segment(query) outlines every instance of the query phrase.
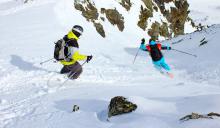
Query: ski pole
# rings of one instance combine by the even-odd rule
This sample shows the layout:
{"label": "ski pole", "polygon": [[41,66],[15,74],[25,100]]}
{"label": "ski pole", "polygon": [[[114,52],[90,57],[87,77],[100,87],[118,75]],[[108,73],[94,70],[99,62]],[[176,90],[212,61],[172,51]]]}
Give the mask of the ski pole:
{"label": "ski pole", "polygon": [[133,65],[134,64],[137,57],[140,49],[138,49],[138,50],[133,61]]}
{"label": "ski pole", "polygon": [[175,49],[172,48],[172,50],[182,53],[196,57],[198,56],[196,55],[182,51]]}
{"label": "ski pole", "polygon": [[44,65],[43,64],[48,62],[54,59],[55,58],[51,58],[51,59],[46,60],[40,63],[40,65]]}
{"label": "ski pole", "polygon": [[[75,72],[66,79],[61,85],[62,87],[69,79],[70,78],[75,75],[78,70],[80,70],[80,68],[77,68]],[[84,64],[85,65],[87,61],[85,61],[81,66],[82,68]]]}

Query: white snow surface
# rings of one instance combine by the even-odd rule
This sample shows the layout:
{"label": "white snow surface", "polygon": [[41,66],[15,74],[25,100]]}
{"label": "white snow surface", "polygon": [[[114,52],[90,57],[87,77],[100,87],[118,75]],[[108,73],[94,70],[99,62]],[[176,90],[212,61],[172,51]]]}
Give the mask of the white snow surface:
{"label": "white snow surface", "polygon": [[[67,0],[63,1],[57,0],[39,0],[23,5],[19,1],[5,0],[0,2],[0,37],[1,41],[0,60],[0,127],[3,128],[137,128],[193,128],[197,127],[202,128],[220,128],[220,119],[217,117],[211,120],[206,119],[192,120],[185,122],[179,122],[180,118],[192,112],[197,112],[202,114],[206,114],[210,112],[216,112],[220,113],[220,70],[219,47],[220,25],[215,25],[206,30],[201,32],[197,32],[162,42],[164,44],[171,45],[172,48],[198,55],[197,58],[174,51],[165,51],[163,52],[167,62],[172,68],[174,79],[169,78],[159,73],[153,66],[150,58],[148,54],[140,51],[135,63],[132,63],[140,43],[140,39],[147,34],[134,27],[130,26],[123,32],[119,32],[107,22],[109,36],[104,39],[97,34],[95,28],[82,17],[78,12],[74,11],[72,0]],[[58,63],[51,62],[41,65],[39,63],[53,57],[53,53],[54,41],[64,36],[71,28],[75,23],[83,26],[85,31],[79,41],[80,49],[81,53],[88,55],[92,54],[94,57],[91,62],[83,66],[84,71],[80,78],[74,81],[69,80],[63,85],[60,84],[66,80],[65,76],[56,73],[63,67]],[[138,105],[137,110],[129,114],[113,117],[107,121],[107,111],[110,100],[115,96],[124,96]],[[72,112],[73,105],[78,105],[81,109],[76,112]],[[205,37],[208,43],[200,46],[201,40]]]}
{"label": "white snow surface", "polygon": [[189,6],[191,13],[190,11],[190,16],[197,24],[199,23],[203,23],[201,24],[206,25],[219,24],[220,22],[220,14],[219,16],[220,10],[220,1],[218,0],[188,0],[188,1],[190,5],[190,8]]}

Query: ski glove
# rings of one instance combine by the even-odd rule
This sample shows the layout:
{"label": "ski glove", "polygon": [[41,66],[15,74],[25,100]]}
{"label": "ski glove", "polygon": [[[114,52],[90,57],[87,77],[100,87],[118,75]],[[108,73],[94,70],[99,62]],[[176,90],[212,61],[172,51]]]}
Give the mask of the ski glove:
{"label": "ski glove", "polygon": [[92,54],[91,56],[87,56],[87,58],[86,62],[89,63],[89,61],[93,58]]}
{"label": "ski glove", "polygon": [[145,39],[144,38],[141,40],[141,44],[144,44],[145,43]]}
{"label": "ski glove", "polygon": [[171,47],[167,47],[168,51],[169,50],[173,49]]}

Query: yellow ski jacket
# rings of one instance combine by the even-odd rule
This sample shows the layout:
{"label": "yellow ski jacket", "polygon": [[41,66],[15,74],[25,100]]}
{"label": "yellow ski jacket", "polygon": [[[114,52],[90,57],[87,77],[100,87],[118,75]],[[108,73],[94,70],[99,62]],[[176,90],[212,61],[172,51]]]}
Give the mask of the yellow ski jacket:
{"label": "yellow ski jacket", "polygon": [[66,42],[74,41],[73,42],[73,43],[77,43],[77,47],[72,47],[68,46],[67,48],[68,54],[67,54],[69,59],[71,60],[69,61],[63,60],[59,62],[64,65],[70,65],[74,64],[78,61],[86,60],[87,58],[87,56],[85,55],[80,54],[79,51],[77,40],[80,39],[71,31],[67,34],[66,38],[67,36],[67,40]]}

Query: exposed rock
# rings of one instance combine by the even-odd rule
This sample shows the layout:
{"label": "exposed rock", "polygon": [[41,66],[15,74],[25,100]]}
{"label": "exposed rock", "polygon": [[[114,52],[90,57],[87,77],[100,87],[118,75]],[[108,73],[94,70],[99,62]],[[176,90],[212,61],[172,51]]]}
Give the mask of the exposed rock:
{"label": "exposed rock", "polygon": [[170,33],[169,32],[167,23],[162,22],[164,23],[161,25],[159,24],[161,23],[156,22],[152,24],[151,29],[149,29],[148,33],[151,38],[157,40],[159,36],[168,37],[169,37]]}
{"label": "exposed rock", "polygon": [[81,11],[83,16],[89,21],[92,20],[97,20],[99,15],[97,10],[94,4],[93,4],[88,0],[84,1],[85,3],[85,7],[82,7],[84,6],[76,1],[78,0],[75,0],[75,1],[74,5],[77,10]]}
{"label": "exposed rock", "polygon": [[160,35],[164,37],[169,37],[170,35],[168,27],[168,24],[164,22],[163,23],[160,27],[159,30],[160,28]]}
{"label": "exposed rock", "polygon": [[197,25],[196,24],[196,29],[197,31],[201,31],[205,29],[206,27],[200,23]]}
{"label": "exposed rock", "polygon": [[208,39],[207,41],[206,38],[204,38],[199,42],[201,42],[199,46],[202,46],[208,43]]}
{"label": "exposed rock", "polygon": [[[184,34],[184,28],[185,22],[186,22],[188,17],[189,11],[188,12],[189,5],[187,1],[188,0],[177,0],[179,1],[175,0],[154,0],[156,4],[157,4],[160,9],[160,10],[162,13],[167,19],[170,23],[171,23],[170,28],[174,34],[175,35],[180,35]],[[169,3],[167,2],[174,2],[174,3],[176,7],[171,7],[171,11],[169,13],[169,11],[165,9],[165,3]]]}
{"label": "exposed rock", "polygon": [[28,3],[29,0],[25,0],[24,3]]}
{"label": "exposed rock", "polygon": [[142,0],[147,8],[151,11],[152,14],[153,12],[153,4],[152,0]]}
{"label": "exposed rock", "polygon": [[202,46],[208,43],[208,41],[204,41],[198,46]]}
{"label": "exposed rock", "polygon": [[104,21],[105,21],[105,18],[104,17],[100,17],[101,20]]}
{"label": "exposed rock", "polygon": [[[82,14],[87,20],[88,21],[93,22],[94,26],[95,26],[98,33],[103,37],[106,37],[105,32],[101,23],[99,23],[95,22],[99,20],[99,15],[98,10],[95,5],[95,4],[90,1],[92,0],[87,0],[79,1],[75,0],[74,6],[75,8],[76,9],[82,12]],[[105,14],[106,16],[106,17],[110,23],[117,26],[120,31],[123,31],[124,29],[124,17],[115,9],[107,9],[101,8],[101,14]],[[130,0],[124,0],[124,3],[127,5],[131,5]],[[104,17],[100,17],[101,20],[104,21],[105,21],[105,19]]]}
{"label": "exposed rock", "polygon": [[141,9],[139,17],[138,25],[141,29],[146,30],[146,29],[148,25],[147,20],[149,19],[147,18],[153,17],[153,4],[152,0],[142,0],[144,3],[146,7],[146,8],[142,6],[141,5]]}
{"label": "exposed rock", "polygon": [[174,0],[154,0],[154,1],[158,6],[162,14],[166,13],[165,12],[165,3],[164,5],[165,2],[168,3]]}
{"label": "exposed rock", "polygon": [[220,117],[220,114],[218,113],[211,112],[211,113],[203,115],[201,115],[197,113],[192,113],[191,115],[187,115],[180,119],[182,121],[187,121],[191,119],[198,119],[203,118],[210,119],[214,119],[213,116],[215,116]]}
{"label": "exposed rock", "polygon": [[193,20],[193,18],[192,20],[189,16],[187,19],[187,21],[191,22],[192,27],[194,27],[195,29],[196,25],[195,22]]}
{"label": "exposed rock", "polygon": [[[99,14],[97,8],[96,9],[94,2],[92,5],[91,1],[87,0],[86,0],[79,2],[76,0],[75,1],[74,6],[77,10],[81,11],[83,16],[88,20],[86,21],[90,21],[93,22],[93,23],[95,27],[97,32],[103,37],[105,37],[105,32],[102,25],[99,23],[95,23],[95,20],[98,20]],[[104,17],[102,17],[101,18],[104,22]]]}
{"label": "exposed rock", "polygon": [[153,0],[158,6],[163,14],[164,14],[165,10],[165,3],[174,2],[176,0]]}
{"label": "exposed rock", "polygon": [[121,31],[125,30],[124,29],[124,17],[121,15],[123,14],[121,14],[115,9],[102,9],[102,11],[104,11],[106,15],[107,18],[112,25],[117,25],[118,29]]}
{"label": "exposed rock", "polygon": [[171,23],[171,28],[173,31],[175,35],[180,35],[184,34],[184,26],[188,16],[189,12],[188,13],[188,8],[189,6],[187,2],[184,2],[182,6],[178,5],[179,6],[181,7],[177,9],[178,8],[171,8],[171,13],[169,17],[168,19],[167,17],[168,21],[172,22]]}
{"label": "exposed rock", "polygon": [[153,8],[157,13],[159,11],[157,6],[153,6]]}
{"label": "exposed rock", "polygon": [[137,106],[137,105],[132,103],[128,101],[127,100],[127,99],[121,96],[117,96],[117,97],[112,98],[110,104],[108,108],[109,109],[108,113],[108,117],[110,117],[123,114],[132,112],[132,111],[136,110]]}
{"label": "exposed rock", "polygon": [[[147,33],[152,37],[157,39],[159,35],[166,38],[170,38],[171,36],[175,36],[184,34],[185,24],[187,22],[191,22],[192,27],[196,27],[198,31],[205,28],[201,25],[195,25],[194,21],[187,15],[191,12],[188,10],[189,6],[187,0],[142,0],[142,4],[140,8],[140,12],[138,22],[137,20],[137,25],[142,29],[149,32]],[[77,10],[81,11],[83,16],[90,22],[93,22],[94,26],[95,26],[98,33],[103,37],[106,37],[105,32],[103,28],[102,22],[109,22],[113,25],[117,25],[118,29],[121,31],[123,31],[125,27],[124,25],[125,23],[123,15],[115,8],[116,9],[111,9],[101,8],[99,11],[96,7],[93,1],[94,0],[75,0],[74,6]],[[131,0],[120,0],[119,4],[120,4],[128,11],[131,9],[132,5]],[[161,16],[161,21],[158,21],[158,17],[156,20],[157,22],[153,23],[151,27],[149,29],[148,22],[150,21],[149,18],[154,17],[153,12],[158,12],[157,15]],[[168,9],[164,6],[167,4],[172,4],[170,3],[171,1],[173,6]],[[107,19],[109,20],[105,20],[105,18]],[[162,15],[159,14],[162,13]],[[162,22],[162,24],[159,23]]]}
{"label": "exposed rock", "polygon": [[206,115],[211,116],[215,116],[220,117],[220,114],[218,113],[217,113],[212,112]]}
{"label": "exposed rock", "polygon": [[95,23],[94,21],[94,25],[98,33],[103,37],[107,36],[105,34],[105,32],[103,26],[99,23]]}
{"label": "exposed rock", "polygon": [[151,29],[148,30],[148,35],[152,37],[150,38],[157,40],[159,36],[160,32],[160,24],[157,22],[156,22],[152,24]]}
{"label": "exposed rock", "polygon": [[24,2],[25,4],[30,2],[35,0],[24,0]]}
{"label": "exposed rock", "polygon": [[105,10],[107,10],[105,8],[101,8],[101,14],[105,14]]}
{"label": "exposed rock", "polygon": [[130,1],[131,0],[121,0],[120,4],[128,11],[129,11],[132,5]]}
{"label": "exposed rock", "polygon": [[82,12],[85,12],[85,10],[82,4],[76,2],[76,0],[75,0],[74,7],[78,10]]}
{"label": "exposed rock", "polygon": [[152,11],[148,10],[150,9],[145,8],[142,6],[141,5],[141,9],[139,17],[138,26],[144,30],[146,30],[148,23],[147,22],[148,18],[152,17],[153,15]]}
{"label": "exposed rock", "polygon": [[72,112],[75,112],[79,110],[79,106],[78,105],[74,105],[73,108]]}

